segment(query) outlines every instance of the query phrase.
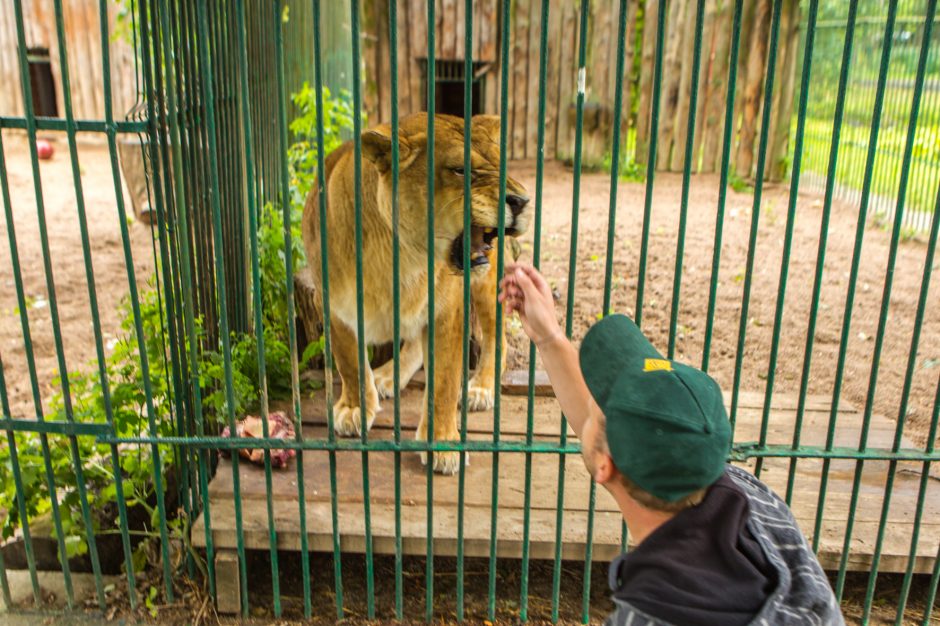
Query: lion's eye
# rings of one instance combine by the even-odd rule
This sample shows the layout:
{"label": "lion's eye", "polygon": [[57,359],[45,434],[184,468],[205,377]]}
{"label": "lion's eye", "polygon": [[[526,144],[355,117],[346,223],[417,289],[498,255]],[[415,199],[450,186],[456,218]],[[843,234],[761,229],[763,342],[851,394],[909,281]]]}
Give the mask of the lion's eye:
{"label": "lion's eye", "polygon": [[462,177],[465,175],[465,171],[462,167],[460,168],[453,168],[452,170],[455,175]]}

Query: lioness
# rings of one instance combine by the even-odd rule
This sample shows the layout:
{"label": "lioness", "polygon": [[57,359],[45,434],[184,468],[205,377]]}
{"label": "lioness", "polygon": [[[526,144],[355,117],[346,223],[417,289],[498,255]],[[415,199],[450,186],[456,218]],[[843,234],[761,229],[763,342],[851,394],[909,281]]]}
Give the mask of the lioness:
{"label": "lioness", "polygon": [[[495,252],[491,245],[496,237],[500,211],[506,210],[505,233],[514,238],[525,231],[531,218],[525,188],[515,180],[507,178],[505,207],[499,206],[499,117],[478,115],[471,119],[471,172],[464,171],[464,120],[448,115],[436,115],[434,126],[434,282],[434,440],[458,440],[457,417],[461,386],[463,281],[464,177],[471,176],[471,302],[482,332],[481,363],[469,385],[468,409],[479,410],[492,406],[495,383],[496,291]],[[333,355],[342,380],[342,392],[334,407],[335,429],[342,436],[360,435],[363,421],[360,405],[357,330],[354,143],[348,141],[329,155],[325,163],[327,202],[328,266]],[[419,113],[399,119],[399,202],[401,326],[400,382],[404,386],[428,358],[428,319],[427,114]],[[382,344],[393,340],[391,127],[386,123],[362,134],[362,240],[364,339],[367,344]],[[302,223],[304,243],[318,293],[322,293],[319,201],[316,184],[307,197]],[[370,428],[379,409],[379,398],[394,395],[392,362],[374,371],[365,363],[366,429]],[[451,474],[459,469],[460,455],[456,451],[433,454],[434,471]],[[416,438],[427,440],[427,390]]]}

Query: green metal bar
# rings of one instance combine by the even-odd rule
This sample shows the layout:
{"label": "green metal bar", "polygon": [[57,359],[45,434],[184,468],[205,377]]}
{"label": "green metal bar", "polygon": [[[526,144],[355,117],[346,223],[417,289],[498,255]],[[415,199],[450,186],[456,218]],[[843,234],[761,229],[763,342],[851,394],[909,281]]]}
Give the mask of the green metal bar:
{"label": "green metal bar", "polygon": [[[365,375],[368,366],[365,342],[364,314],[363,237],[362,202],[362,151],[361,146],[362,124],[361,67],[359,9],[357,0],[350,0],[350,14],[352,37],[353,114],[354,130],[354,176],[356,271],[357,336],[360,411],[361,415],[361,440],[364,445],[368,443],[368,422],[366,398]],[[368,449],[364,448],[362,452],[364,526],[366,569],[367,614],[369,619],[375,619],[374,576],[371,518],[369,463]],[[433,366],[429,373],[429,389],[433,390]],[[429,291],[433,291],[433,277],[429,283]],[[433,152],[433,142],[431,138],[428,149]],[[429,319],[432,315],[433,306],[429,306]],[[429,191],[429,203],[433,195]],[[433,338],[433,322],[430,332]],[[429,166],[429,172],[433,172],[433,167]],[[427,504],[431,508],[430,496]]]}
{"label": "green metal bar", "polygon": [[[537,150],[533,248],[533,264],[537,269],[540,265],[541,245],[543,179],[544,174],[545,116],[545,91],[547,70],[549,17],[550,4],[549,0],[542,0],[541,9],[541,23],[539,61],[539,89]],[[525,465],[525,488],[523,542],[522,547],[522,565],[520,599],[520,618],[523,623],[528,622],[529,577],[532,459],[532,454],[526,454]],[[534,384],[535,376],[536,351],[534,343],[530,341],[529,345],[526,438],[526,444],[531,445],[533,441],[535,388]],[[614,145],[619,147],[619,141],[615,140]],[[619,163],[618,158],[614,158],[614,163]],[[619,129],[619,122],[614,128]],[[609,288],[604,293],[609,294]],[[621,107],[617,107],[618,114]]]}
{"label": "green metal bar", "polygon": [[[912,383],[917,363],[917,355],[927,302],[940,222],[940,211],[937,206],[934,212],[926,255],[919,299],[915,317],[907,366],[899,406],[894,443],[892,449],[900,449],[907,415]],[[869,619],[883,546],[884,536],[898,462],[892,461],[889,465],[883,500],[882,512],[872,561],[863,614],[863,621]],[[909,568],[913,564],[917,550],[917,535],[922,513],[922,508],[914,519],[915,528],[912,535],[912,545],[909,560]],[[924,40],[929,39],[933,20],[925,20]],[[932,423],[933,437],[927,439],[926,445],[928,449],[933,446],[936,435],[936,425]],[[929,476],[929,468],[925,468],[924,477]],[[922,502],[922,497],[918,501],[919,509]],[[899,613],[903,613],[903,608],[899,607]]]}
{"label": "green metal bar", "polygon": [[[259,255],[258,247],[259,209],[252,194],[248,193],[248,210],[252,289],[252,305],[254,316],[254,330],[258,355],[258,372],[262,434],[264,438],[269,438],[268,411],[268,395],[266,374],[264,332]],[[249,107],[249,84],[247,72],[247,50],[244,44],[244,7],[239,3],[237,11],[239,19],[238,38],[240,51],[238,58],[238,70],[240,89],[240,103],[244,141],[246,180],[252,180],[254,173],[253,138]],[[272,495],[271,452],[265,449],[263,456],[270,551],[272,589],[274,613],[278,618],[281,613],[277,539]],[[274,2],[272,19],[276,33],[276,53],[279,88],[283,81],[280,2]],[[281,201],[284,210],[285,242],[285,257],[290,258],[289,236],[291,220],[288,194],[285,188]],[[292,344],[292,364],[296,359],[296,345]],[[293,330],[293,317],[288,314],[288,326]],[[300,497],[301,516],[305,508],[305,501]],[[301,425],[299,411],[295,411],[297,425]],[[286,135],[286,123],[281,123],[282,129]],[[290,279],[291,268],[288,263],[287,270]],[[296,387],[292,375],[292,390]],[[306,540],[306,532],[302,532],[302,538]],[[289,289],[292,281],[288,280]]]}
{"label": "green metal bar", "polygon": [[689,94],[689,112],[687,118],[687,127],[678,231],[668,345],[667,358],[672,359],[675,353],[680,297],[688,207],[691,171],[695,160],[694,150],[695,126],[701,59],[702,36],[705,17],[705,0],[697,0],[691,78]]}
{"label": "green metal bar", "polygon": [[[580,180],[582,164],[583,114],[586,79],[586,55],[587,23],[589,19],[589,3],[585,0],[581,0],[580,11],[578,66],[574,160],[574,176],[573,180],[571,226],[565,324],[566,338],[571,339],[573,328],[573,309],[575,293],[578,224],[580,211]],[[556,511],[556,545],[553,575],[553,594],[552,623],[557,622],[560,590],[562,531],[562,514],[564,507],[565,459],[560,456],[558,474],[558,493]],[[565,445],[567,438],[567,418],[562,413],[560,423],[560,437],[561,445]],[[586,549],[586,569],[588,577],[585,581],[585,593],[589,592],[589,577],[590,544]],[[591,532],[592,516],[589,517],[588,531]]]}
{"label": "green metal bar", "polygon": [[[166,384],[172,399],[167,403],[171,420],[176,417],[177,433],[182,433],[183,396],[178,354],[179,339],[176,333],[178,316],[172,279],[173,267],[169,254],[168,234],[175,230],[172,215],[172,194],[165,203],[158,164],[162,166],[162,181],[169,181],[169,152],[165,147],[169,140],[165,133],[168,124],[166,108],[161,105],[158,109],[158,116],[155,120],[157,134],[162,133],[161,141],[150,145],[152,151],[156,150],[162,159],[153,161],[153,188],[157,221],[155,234],[151,224],[152,240],[155,246],[158,238],[160,251],[159,262],[156,267],[158,301],[161,311],[165,311],[169,329],[168,346],[162,315],[160,319],[162,342],[165,354],[170,354],[170,371],[166,377]],[[154,7],[149,13],[151,20],[151,41],[154,61],[153,68],[154,85],[157,93],[163,94],[165,90],[162,77],[167,61],[160,61],[161,40],[165,46],[169,33],[160,31],[159,20],[160,7]],[[187,496],[188,484],[187,466],[182,462],[180,449],[172,449],[173,460],[169,467],[174,470],[177,482],[177,495],[182,507],[185,519],[192,519]],[[192,554],[186,553],[186,563],[193,569]],[[162,269],[163,293],[160,293],[160,273]],[[105,603],[102,592],[102,608]],[[153,258],[158,258],[155,249]]]}
{"label": "green metal bar", "polygon": [[[653,197],[653,187],[655,178],[661,97],[661,88],[663,68],[663,53],[665,33],[665,14],[668,7],[663,3],[657,3],[656,43],[652,92],[648,154],[646,172],[646,184],[644,204],[644,209],[635,311],[635,323],[640,327],[642,323],[642,314],[644,299],[646,275],[646,268],[649,244],[650,225]],[[557,621],[557,610],[553,614],[554,621]]]}
{"label": "green metal bar", "polygon": [[[72,422],[72,412],[68,370],[66,365],[58,317],[57,301],[47,233],[41,177],[36,146],[36,133],[33,104],[26,55],[26,43],[22,5],[18,2],[14,4],[17,41],[17,60],[20,73],[22,98],[26,115],[32,173],[46,287],[49,302],[56,359],[60,375],[64,408],[68,419]],[[20,315],[29,366],[37,421],[45,420],[37,381],[35,377],[35,366],[28,324],[25,301],[21,299],[22,283],[15,240],[12,208],[7,201],[7,224],[15,277]],[[74,606],[74,595],[63,531],[48,441],[45,434],[40,434],[41,445],[56,534],[69,608]],[[83,482],[77,488],[84,489]]]}
{"label": "green metal bar", "polygon": [[[204,435],[204,428],[201,392],[199,347],[196,333],[193,300],[194,291],[190,271],[190,252],[189,215],[183,214],[179,220],[179,236],[178,247],[180,256],[181,292],[182,313],[188,345],[189,359],[189,392],[192,396],[192,408],[196,425],[196,435]],[[167,63],[167,96],[170,113],[169,118],[170,141],[172,152],[174,195],[179,212],[195,205],[187,202],[183,179],[185,168],[182,150],[183,137],[179,127],[177,95],[178,88],[177,75],[179,68],[172,63]],[[206,545],[206,562],[210,595],[216,597],[215,582],[214,544],[211,529],[211,517],[208,485],[207,452],[197,451],[199,490],[202,497],[202,512],[204,524]],[[163,10],[162,14],[162,27],[165,32],[169,30],[169,11]],[[170,58],[170,50],[165,48],[165,57]],[[181,20],[174,19],[174,26]]]}
{"label": "green metal bar", "polygon": [[[336,445],[333,411],[333,366],[331,340],[328,257],[327,210],[327,199],[325,179],[324,125],[322,92],[323,92],[321,54],[320,1],[312,0],[314,31],[314,55],[316,106],[317,144],[317,178],[318,200],[320,224],[321,275],[323,312],[325,389],[328,430],[328,444]],[[336,600],[337,619],[341,620],[344,616],[340,542],[338,512],[335,450],[329,450],[331,510],[334,574],[334,588]],[[397,147],[397,141],[393,145]]]}
{"label": "green metal bar", "polygon": [[[151,437],[158,438],[158,430],[152,390],[149,362],[143,328],[138,291],[126,211],[117,154],[116,137],[115,132],[107,132],[113,186],[118,212],[129,291],[142,375],[144,380],[145,403],[148,420],[148,427]],[[168,602],[173,602],[174,598],[170,558],[162,463],[158,445],[156,441],[150,445],[153,465],[154,490],[159,518],[158,524],[161,541],[161,553],[165,595]],[[103,98],[105,106],[105,118],[108,128],[113,128],[113,115],[111,90],[108,11],[105,0],[99,0],[99,18],[103,76]],[[151,80],[151,59],[157,56],[145,49],[142,54],[148,115],[148,119],[152,124],[156,118],[154,108],[154,90]],[[138,5],[141,42],[149,42],[149,33],[145,17],[145,7],[143,1]],[[151,125],[149,134],[149,143],[152,162],[156,162],[155,155],[156,131]]]}
{"label": "green metal bar", "polygon": [[[766,443],[772,403],[787,285],[789,265],[796,216],[799,185],[803,154],[803,143],[812,66],[812,58],[815,40],[815,30],[818,11],[818,0],[810,0],[804,43],[804,50],[797,123],[794,140],[794,148],[787,217],[783,245],[771,345],[761,421],[759,440],[762,445]],[[764,465],[760,458],[755,466],[755,476],[760,477]],[[794,432],[799,432],[801,427],[797,427]]]}
{"label": "green metal bar", "polygon": [[[424,452],[428,453],[453,451],[552,454],[575,454],[581,451],[580,443],[551,443],[538,441],[528,444],[523,441],[503,441],[499,442],[472,440],[462,443],[458,441],[427,442],[403,440],[397,443],[393,440],[371,440],[365,444],[360,441],[307,439],[301,441],[269,440],[261,438],[197,437],[107,437],[97,438],[100,443],[137,444],[148,444],[158,441],[162,444],[184,446],[200,449],[220,449],[227,450],[250,449],[286,449],[352,452],[367,450],[377,452]],[[733,445],[727,460],[736,462],[763,457],[788,458],[796,457],[807,458],[864,460],[934,462],[940,461],[940,452],[906,448],[895,451],[879,448],[870,448],[860,451],[855,447],[835,447],[828,449],[816,446],[807,446],[794,450],[789,444],[760,446],[755,442],[744,442]]]}
{"label": "green metal bar", "polygon": [[[461,386],[462,396],[460,419],[460,442],[465,443],[467,439],[467,421],[469,386],[470,337],[471,333],[470,319],[471,288],[470,267],[471,230],[472,226],[471,211],[472,200],[471,193],[472,171],[471,153],[472,139],[473,51],[472,31],[473,27],[473,0],[465,0],[464,77],[464,166],[463,241],[462,251],[463,283],[463,317]],[[457,619],[462,622],[465,614],[464,597],[465,574],[464,569],[464,539],[466,462],[462,457],[459,462],[457,518]]]}
{"label": "green metal bar", "polygon": [[[496,274],[498,280],[503,277],[505,258],[505,217],[508,157],[506,147],[508,132],[508,96],[509,54],[510,0],[504,0],[502,4],[501,31],[500,114],[500,132],[499,145],[500,153],[499,172],[497,265]],[[489,554],[488,589],[488,615],[490,621],[495,621],[496,599],[496,574],[499,500],[499,454],[495,451],[492,456],[491,506]],[[498,444],[500,440],[501,418],[501,394],[503,323],[503,307],[497,303],[495,319],[496,334],[495,341],[494,372],[493,443]]]}
{"label": "green metal bar", "polygon": [[63,435],[71,437],[80,436],[90,436],[99,437],[115,436],[112,423],[93,423],[30,420],[24,419],[2,418],[0,422],[0,430],[4,430],[16,432],[25,432]]}
{"label": "green metal bar", "polygon": [[[604,291],[602,312],[604,316],[609,315],[612,287],[614,244],[616,232],[617,196],[620,168],[621,132],[621,126],[623,102],[623,81],[625,50],[627,0],[620,0],[619,10],[615,91],[614,100],[614,112],[613,135],[611,145],[611,168],[608,221],[608,233],[605,264],[605,272]],[[540,82],[540,98],[544,99],[544,90]],[[544,33],[548,28],[542,28]],[[540,120],[540,131],[542,124]]]}
{"label": "green metal bar", "polygon": [[[215,120],[214,88],[212,84],[213,65],[208,51],[206,1],[200,0],[197,4],[198,49],[200,62],[200,69],[203,75],[202,88],[206,117],[205,122],[208,139],[208,148],[210,183],[209,193],[214,227],[212,233],[214,249],[216,284],[219,306],[219,322],[225,380],[226,411],[230,430],[230,438],[237,439],[234,409],[234,396],[226,288],[225,260],[223,254],[221,214],[219,191],[219,173],[217,159],[218,153]],[[240,484],[239,455],[231,455],[234,499],[238,559],[240,572],[240,594],[242,615],[247,616],[249,612],[249,600],[247,586],[247,568],[245,555]]]}
{"label": "green metal bar", "polygon": [[[69,124],[66,119],[58,118],[52,118],[36,116],[34,120],[36,130],[68,132]],[[98,120],[72,120],[75,132],[105,133],[109,132],[106,122]],[[147,132],[148,121],[114,121],[114,132],[122,134]],[[0,116],[0,128],[4,128],[26,130],[30,126],[25,118],[4,116]]]}
{"label": "green metal bar", "polygon": [[750,299],[755,255],[766,161],[767,146],[772,109],[772,100],[776,70],[776,59],[780,25],[780,17],[783,0],[774,0],[766,70],[763,113],[762,117],[753,205],[741,310],[733,383],[730,417],[733,438],[739,395]]}
{"label": "green metal bar", "polygon": [[735,0],[732,28],[728,83],[726,95],[726,107],[724,120],[720,178],[711,274],[709,284],[709,296],[704,337],[702,364],[702,370],[708,372],[714,323],[723,231],[730,165],[730,154],[734,131],[734,104],[736,92],[737,70],[740,46],[743,0]]}
{"label": "green metal bar", "polygon": [[[816,327],[822,284],[833,195],[835,186],[840,144],[855,34],[858,4],[857,0],[851,0],[847,20],[840,75],[833,125],[832,136],[824,195],[814,281],[810,307],[802,373],[796,413],[793,443],[794,450],[799,447],[806,404]],[[785,498],[787,503],[791,502],[795,480],[797,459],[790,462]],[[808,80],[803,80],[801,90],[809,91],[810,87]]]}
{"label": "green metal bar", "polygon": [[[393,394],[394,441],[401,442],[401,391],[400,356],[401,334],[400,247],[400,207],[399,186],[400,164],[399,124],[398,58],[397,0],[389,0],[390,81],[391,105],[391,124],[392,220],[393,364]],[[398,621],[403,621],[403,552],[401,510],[402,491],[401,486],[401,453],[397,451],[394,455],[395,531],[395,614]],[[462,614],[462,556],[458,553],[458,619]],[[462,536],[460,530],[462,526],[462,507],[458,506],[458,536]],[[462,550],[462,545],[458,542],[458,550]]]}
{"label": "green metal bar", "polygon": [[[29,523],[28,512],[26,508],[25,491],[23,485],[15,438],[13,432],[7,429],[6,433],[12,473],[17,496],[16,500],[26,559],[32,588],[34,604],[38,607],[43,602],[39,584]],[[0,354],[0,406],[5,416],[10,416],[10,411],[2,359]],[[2,145],[2,133],[0,133],[0,179],[3,183],[3,189],[5,201],[9,199]],[[4,588],[4,599],[8,608],[12,605],[9,596],[8,584],[4,570],[3,578]],[[10,202],[5,202],[8,207]]]}
{"label": "green metal bar", "polygon": [[[920,529],[924,516],[923,514],[928,484],[932,477],[930,473],[931,463],[926,461],[922,467],[920,483],[911,539],[911,545],[908,562],[899,596],[896,620],[895,625],[899,626],[903,622],[903,618],[912,580],[916,554],[919,543]],[[934,407],[925,448],[928,453],[934,450],[940,416],[940,378],[938,378],[934,402]],[[933,224],[936,225],[938,212],[935,208]],[[933,601],[927,603],[928,613]],[[940,564],[940,557],[936,560]]]}
{"label": "green metal bar", "polygon": [[[927,63],[933,19],[936,13],[937,0],[928,0],[924,34],[919,57],[898,191],[894,216],[894,222],[885,277],[878,330],[876,335],[859,445],[860,450],[866,448],[873,410],[881,356],[888,319],[888,314],[898,247],[900,240],[911,162],[916,136],[918,116],[927,68]],[[856,469],[843,549],[836,586],[836,597],[841,599],[843,590],[849,550],[854,526],[855,509],[859,495],[864,464],[861,460],[856,465]],[[863,621],[868,617],[873,596],[881,545],[890,501],[890,488],[893,484],[895,465],[889,466],[884,505],[876,546],[863,615]],[[931,268],[927,266],[924,271],[924,279],[912,339],[912,358],[916,359],[916,349],[919,339]],[[900,448],[910,389],[910,379],[914,364],[909,362],[901,400],[901,412],[898,418],[894,447]],[[927,252],[932,258],[932,249]]]}
{"label": "green metal bar", "polygon": [[938,583],[940,583],[940,546],[938,546],[937,556],[935,557],[934,568],[931,577],[928,591],[925,603],[924,617],[922,622],[922,626],[929,626],[932,620],[932,613],[937,597]]}
{"label": "green metal bar", "polygon": [[[293,209],[290,204],[290,190],[287,171],[287,158],[282,155],[287,155],[287,121],[286,116],[287,100],[284,88],[284,60],[280,42],[282,24],[280,2],[278,13],[274,17],[277,27],[276,34],[278,38],[278,109],[280,113],[281,163],[281,200],[284,210],[284,245],[285,279],[287,283],[287,320],[296,320],[294,297],[294,248],[291,230],[291,217]],[[304,480],[304,456],[301,451],[297,456],[297,494],[301,539],[301,566],[304,589],[304,610],[306,618],[311,616],[312,604],[310,597],[310,548],[307,538],[307,501]],[[298,441],[303,440],[303,423],[301,419],[300,392],[300,376],[297,359],[297,332],[295,323],[288,323],[288,346],[290,350],[291,374],[291,397],[294,407],[295,435]],[[277,544],[272,544],[272,552],[277,550]],[[272,520],[275,513],[271,510]],[[268,489],[270,495],[271,489],[269,484]],[[247,91],[243,95],[247,97]]]}
{"label": "green metal bar", "polygon": [[[832,447],[835,436],[835,430],[847,352],[856,287],[861,257],[862,247],[874,168],[888,73],[898,0],[890,0],[884,34],[882,52],[865,167],[865,173],[859,205],[854,247],[842,324],[842,332],[833,388],[833,393],[826,444],[827,449]],[[830,466],[829,461],[824,461],[823,465],[813,538],[813,549],[817,552],[825,504]]]}
{"label": "green metal bar", "polygon": [[[435,58],[436,50],[435,37],[436,33],[435,2],[428,1],[427,6],[427,92],[426,96],[427,120],[427,242],[428,300],[427,359],[424,365],[426,372],[426,414],[427,440],[434,440],[435,354],[435,310],[434,285],[435,281],[434,240],[435,124]],[[427,522],[426,543],[425,600],[425,622],[433,621],[434,554],[433,549],[433,457],[429,453],[427,457],[427,467],[426,518]]]}

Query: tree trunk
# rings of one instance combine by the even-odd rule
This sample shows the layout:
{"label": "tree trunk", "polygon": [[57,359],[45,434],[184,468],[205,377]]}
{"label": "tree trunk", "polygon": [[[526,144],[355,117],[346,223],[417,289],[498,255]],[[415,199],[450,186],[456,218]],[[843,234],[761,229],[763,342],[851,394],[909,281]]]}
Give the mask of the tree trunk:
{"label": "tree trunk", "polygon": [[[701,82],[701,70],[699,74],[698,84],[692,86],[692,79],[694,68],[694,54],[695,32],[699,19],[704,19],[704,15],[698,16],[698,2],[694,0],[688,0],[685,19],[685,25],[682,31],[682,67],[675,120],[675,138],[673,144],[670,170],[675,171],[683,171],[687,159],[693,156],[686,154],[686,143],[688,139],[689,121],[693,113],[690,109],[692,89],[699,90]],[[705,63],[705,59],[700,55],[699,64]],[[702,104],[699,98],[696,109]],[[698,116],[698,109],[694,113]]]}
{"label": "tree trunk", "polygon": [[660,7],[658,0],[647,0],[645,4],[642,39],[642,55],[640,67],[639,96],[637,119],[636,155],[635,159],[638,164],[645,165],[648,158],[651,116],[652,90],[653,83],[657,24]]}
{"label": "tree trunk", "polygon": [[789,140],[792,114],[793,110],[800,37],[800,11],[799,0],[786,0],[782,33],[782,47],[786,54],[778,55],[778,72],[781,78],[780,88],[775,92],[773,121],[770,128],[771,145],[770,152],[771,161],[768,170],[768,179],[777,182],[783,180],[787,175],[790,168],[789,151]]}
{"label": "tree trunk", "polygon": [[727,98],[727,86],[729,80],[731,36],[731,30],[733,23],[733,2],[725,0],[718,8],[713,35],[713,54],[707,81],[706,105],[703,109],[704,126],[701,136],[702,172],[716,172],[722,145]]}
{"label": "tree trunk", "polygon": [[635,48],[638,6],[639,2],[628,2],[624,67],[622,109],[621,122],[621,133],[622,141],[626,140],[629,127],[635,122],[631,119],[632,107],[632,95],[637,85],[636,76],[634,69]]}
{"label": "tree trunk", "polygon": [[694,9],[690,10],[691,0],[674,0],[670,5],[667,27],[667,44],[663,75],[657,160],[656,169],[664,170],[669,168],[671,157],[680,85],[683,72],[683,54],[688,38],[682,36],[689,22],[688,15],[694,13]]}
{"label": "tree trunk", "polygon": [[713,72],[718,61],[716,57],[716,51],[719,35],[718,30],[723,16],[721,12],[722,4],[719,0],[708,0],[706,7],[706,19],[703,32],[703,45],[701,77],[699,88],[700,97],[697,115],[693,152],[698,163],[704,162],[704,156],[702,152],[706,132],[714,121],[709,118],[709,113],[712,99],[717,96],[712,89]]}
{"label": "tree trunk", "polygon": [[766,59],[767,55],[771,0],[758,0],[749,46],[747,65],[747,78],[744,93],[743,115],[735,170],[739,176],[750,177],[754,161],[754,145],[757,134],[758,117],[760,112],[764,78],[766,74]]}

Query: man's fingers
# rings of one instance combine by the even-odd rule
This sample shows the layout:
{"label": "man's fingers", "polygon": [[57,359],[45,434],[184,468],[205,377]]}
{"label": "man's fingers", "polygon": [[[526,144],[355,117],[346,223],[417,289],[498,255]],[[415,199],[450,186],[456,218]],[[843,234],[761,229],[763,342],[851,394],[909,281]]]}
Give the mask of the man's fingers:
{"label": "man's fingers", "polygon": [[516,284],[526,297],[535,297],[539,295],[540,290],[533,281],[528,272],[526,272],[524,268],[518,268],[515,272]]}
{"label": "man's fingers", "polygon": [[519,269],[526,275],[527,275],[538,290],[543,293],[551,292],[549,286],[544,277],[539,271],[532,266],[527,264],[525,265],[521,265]]}

